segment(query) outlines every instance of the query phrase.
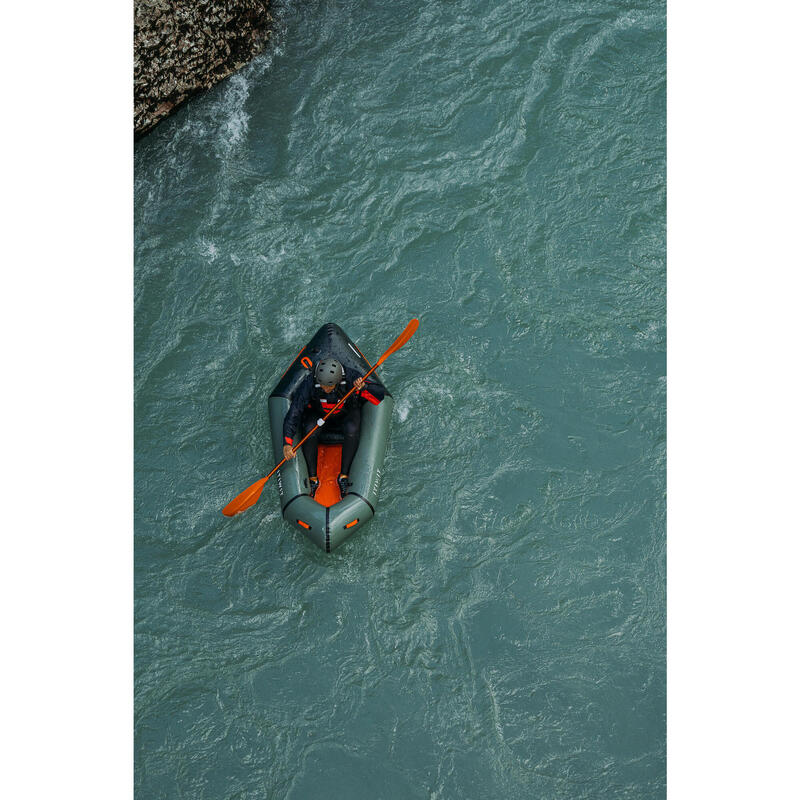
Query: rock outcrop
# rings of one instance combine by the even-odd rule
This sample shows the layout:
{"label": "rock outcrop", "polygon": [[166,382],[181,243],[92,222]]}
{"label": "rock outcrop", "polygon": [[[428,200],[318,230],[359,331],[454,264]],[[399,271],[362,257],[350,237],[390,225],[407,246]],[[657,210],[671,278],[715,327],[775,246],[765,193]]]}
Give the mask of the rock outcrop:
{"label": "rock outcrop", "polygon": [[161,120],[197,92],[209,88],[241,67],[266,47],[272,19],[269,13],[270,0],[134,0],[134,135],[138,137],[148,132]]}

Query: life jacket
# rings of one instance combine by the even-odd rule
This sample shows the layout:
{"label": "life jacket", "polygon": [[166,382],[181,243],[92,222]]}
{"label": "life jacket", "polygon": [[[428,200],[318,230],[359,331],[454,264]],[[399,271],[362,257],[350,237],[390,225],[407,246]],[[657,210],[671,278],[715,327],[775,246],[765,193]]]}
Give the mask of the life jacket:
{"label": "life jacket", "polygon": [[[329,393],[325,392],[319,384],[315,383],[312,391],[312,395],[307,407],[324,416],[333,409],[337,404],[347,393],[347,384],[344,379]],[[334,411],[329,419],[334,419],[348,410],[354,395],[351,395],[347,402]]]}

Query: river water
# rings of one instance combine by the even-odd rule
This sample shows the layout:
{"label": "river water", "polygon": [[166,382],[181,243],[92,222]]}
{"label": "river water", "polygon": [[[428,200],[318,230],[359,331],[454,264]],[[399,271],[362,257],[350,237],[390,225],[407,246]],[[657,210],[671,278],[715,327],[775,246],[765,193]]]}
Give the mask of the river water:
{"label": "river water", "polygon": [[[137,798],[403,798],[664,798],[666,781],[665,544],[666,515],[665,10],[663,2],[339,2],[281,4],[270,51],[162,123],[135,147],[135,786]],[[301,345],[326,321],[340,323],[372,362],[416,315],[422,322],[414,339],[384,363],[381,374],[396,401],[381,502],[373,521],[328,555],[281,520],[275,486],[268,484],[257,506],[229,520],[220,507],[271,468],[266,398]]]}

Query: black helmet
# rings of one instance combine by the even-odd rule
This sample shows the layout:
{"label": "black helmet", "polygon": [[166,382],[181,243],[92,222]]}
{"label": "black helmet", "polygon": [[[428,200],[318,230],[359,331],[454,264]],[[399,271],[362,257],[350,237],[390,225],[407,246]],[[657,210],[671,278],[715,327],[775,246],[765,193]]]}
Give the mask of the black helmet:
{"label": "black helmet", "polygon": [[317,363],[315,374],[316,381],[321,385],[328,386],[340,383],[344,377],[344,370],[341,364],[336,360],[332,358],[324,358]]}

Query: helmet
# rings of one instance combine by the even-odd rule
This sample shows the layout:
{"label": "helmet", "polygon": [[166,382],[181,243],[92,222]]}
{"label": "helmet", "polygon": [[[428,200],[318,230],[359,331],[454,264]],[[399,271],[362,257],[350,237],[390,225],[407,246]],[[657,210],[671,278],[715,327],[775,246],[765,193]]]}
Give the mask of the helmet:
{"label": "helmet", "polygon": [[336,360],[332,358],[324,358],[317,363],[315,371],[315,379],[320,385],[327,386],[340,383],[344,377],[344,370],[341,364]]}

